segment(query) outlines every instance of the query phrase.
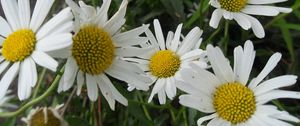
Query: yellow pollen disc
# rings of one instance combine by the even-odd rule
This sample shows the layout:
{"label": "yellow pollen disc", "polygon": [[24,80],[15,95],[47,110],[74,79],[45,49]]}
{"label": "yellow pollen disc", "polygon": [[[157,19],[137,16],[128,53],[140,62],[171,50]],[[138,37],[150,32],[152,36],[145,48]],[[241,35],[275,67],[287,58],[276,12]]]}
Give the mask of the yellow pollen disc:
{"label": "yellow pollen disc", "polygon": [[175,74],[179,69],[181,62],[181,61],[178,55],[173,52],[174,51],[168,50],[162,50],[157,52],[151,57],[149,65],[150,71],[152,74],[153,75],[159,78],[167,78],[175,75]]}
{"label": "yellow pollen disc", "polygon": [[60,120],[55,116],[51,110],[47,109],[47,115],[46,113],[47,119],[46,121],[45,118],[45,112],[44,114],[43,109],[38,110],[34,115],[33,113],[33,115],[29,122],[29,126],[60,126]]}
{"label": "yellow pollen disc", "polygon": [[247,121],[254,113],[256,109],[256,105],[254,93],[248,88],[239,83],[235,82],[236,83],[230,83],[224,84],[217,88],[215,94],[214,92],[214,97],[213,104],[216,111],[219,116],[224,119],[231,122],[233,124],[241,123]]}
{"label": "yellow pollen disc", "polygon": [[239,12],[246,6],[247,2],[247,0],[218,0],[221,6],[221,8],[231,12]]}
{"label": "yellow pollen disc", "polygon": [[10,34],[4,41],[2,47],[2,54],[5,59],[11,62],[23,61],[24,59],[32,53],[35,48],[36,40],[35,34],[32,30],[28,29],[20,29],[22,30],[18,30]]}
{"label": "yellow pollen disc", "polygon": [[95,74],[99,74],[103,72],[112,64],[114,56],[114,48],[113,42],[110,35],[105,31],[103,29],[99,28],[96,26],[86,26],[82,28],[81,29],[73,39],[73,43],[72,54],[76,61],[80,69],[84,72],[95,75]]}

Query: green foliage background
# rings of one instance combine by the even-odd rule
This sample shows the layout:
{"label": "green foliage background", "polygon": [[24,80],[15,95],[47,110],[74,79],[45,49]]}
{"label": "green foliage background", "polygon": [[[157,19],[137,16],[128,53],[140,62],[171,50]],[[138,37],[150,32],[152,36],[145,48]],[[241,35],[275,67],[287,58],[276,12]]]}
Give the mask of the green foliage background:
{"label": "green foliage background", "polygon": [[[159,19],[165,34],[170,30],[175,31],[178,24],[183,23],[184,25],[183,33],[184,35],[191,29],[197,26],[204,30],[202,47],[204,50],[207,44],[211,44],[220,46],[228,58],[232,61],[233,55],[233,48],[239,45],[243,45],[246,40],[252,40],[255,46],[257,56],[252,70],[251,77],[256,76],[262,69],[271,55],[276,52],[281,52],[283,57],[279,64],[269,76],[271,78],[279,75],[290,74],[300,75],[300,0],[291,0],[275,5],[286,7],[291,7],[294,9],[292,13],[286,14],[281,14],[276,17],[264,17],[256,16],[264,26],[266,33],[265,38],[261,39],[256,38],[251,30],[247,31],[243,30],[236,22],[222,20],[218,29],[214,29],[209,26],[209,20],[214,8],[208,5],[209,0],[130,0],[127,11],[126,17],[127,21],[124,30],[129,30],[144,24],[151,24],[150,28],[153,29],[152,23],[154,19]],[[72,93],[73,88],[67,92],[59,94],[55,91],[46,99],[34,106],[54,106],[58,104],[65,103],[67,106],[64,116],[71,126],[165,126],[192,126],[196,125],[196,120],[205,115],[195,110],[181,106],[178,102],[178,96],[172,101],[168,100],[166,105],[160,105],[155,97],[152,103],[147,103],[147,100],[150,95],[151,89],[147,92],[137,91],[130,92],[126,91],[127,85],[123,82],[115,80],[113,82],[119,91],[128,99],[129,103],[127,107],[121,105],[117,102],[115,111],[111,111],[103,96],[97,102],[93,103],[88,100],[86,92],[82,92],[82,95],[77,96]],[[279,109],[287,111],[293,115],[299,117],[300,108],[300,104],[299,100],[274,100],[269,104],[275,104]],[[39,69],[40,77],[43,83],[37,92],[37,96],[43,94],[51,84],[55,74],[47,70]],[[30,108],[25,113],[13,118],[6,118],[0,119],[0,126],[6,126],[25,125],[19,118],[26,116]],[[65,7],[64,0],[57,0],[52,8],[53,15],[63,7]],[[110,16],[116,12],[122,0],[113,0],[109,13]],[[102,0],[83,0],[88,4],[96,6],[101,6]],[[286,88],[288,90],[300,91],[299,85],[299,81],[294,86]],[[21,106],[32,99],[30,99],[21,103],[16,99],[13,102]],[[179,91],[178,95],[184,93]],[[61,59],[61,63],[66,62]]]}

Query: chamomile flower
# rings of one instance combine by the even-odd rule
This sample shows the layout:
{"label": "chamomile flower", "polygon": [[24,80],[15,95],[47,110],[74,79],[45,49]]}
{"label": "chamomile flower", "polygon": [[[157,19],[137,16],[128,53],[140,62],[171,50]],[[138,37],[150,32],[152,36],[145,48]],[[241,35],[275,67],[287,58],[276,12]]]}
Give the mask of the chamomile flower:
{"label": "chamomile flower", "polygon": [[0,72],[3,76],[0,81],[1,88],[0,89],[0,98],[2,98],[14,79],[18,76],[18,96],[20,100],[27,99],[31,94],[32,87],[34,87],[37,81],[37,75],[36,64],[54,71],[56,71],[58,64],[52,57],[47,54],[48,52],[67,47],[71,44],[72,37],[71,30],[73,17],[70,8],[67,8],[63,10],[42,26],[43,23],[54,1],[55,0],[38,0],[31,15],[30,3],[29,0],[8,0],[1,0],[2,7],[7,20],[1,17],[0,18],[0,24],[1,28],[0,35],[1,52],[0,57]]}
{"label": "chamomile flower", "polygon": [[10,94],[11,92],[9,89],[6,94],[3,98],[0,99],[0,112],[3,112],[7,110],[8,109],[15,109],[18,107],[14,104],[10,103],[10,102],[15,96]]}
{"label": "chamomile flower", "polygon": [[300,122],[300,120],[286,112],[278,110],[275,106],[265,104],[273,99],[284,98],[291,98],[300,99],[300,92],[290,91],[285,91],[278,88],[289,86],[295,84],[297,76],[291,75],[285,75],[269,79],[270,80],[263,80],[275,67],[281,58],[281,53],[276,53],[271,56],[266,65],[256,78],[252,79],[248,84],[249,77],[255,56],[255,53],[253,45],[251,41],[247,41],[244,46],[244,50],[241,46],[234,48],[234,70],[232,70],[228,61],[224,56],[220,48],[209,45],[207,47],[207,54],[213,70],[214,74],[206,70],[199,68],[197,65],[191,64],[191,68],[182,70],[182,77],[187,83],[181,86],[188,94],[180,96],[180,104],[193,108],[205,113],[213,113],[209,115],[201,118],[197,122],[199,126],[205,121],[210,120],[207,125],[210,126],[215,126],[219,125],[224,126],[283,126],[288,126],[292,125],[284,121],[295,122]]}
{"label": "chamomile flower", "polygon": [[255,18],[249,15],[273,16],[277,16],[280,12],[284,13],[288,13],[292,11],[293,10],[289,8],[277,7],[269,5],[267,4],[273,4],[283,2],[288,0],[210,0],[210,5],[211,5],[216,8],[212,14],[212,16],[209,25],[214,28],[217,28],[222,17],[226,19],[230,20],[234,19],[243,29],[247,30],[251,28],[256,36],[259,38],[263,38],[265,35],[264,29],[260,22]]}
{"label": "chamomile flower", "polygon": [[68,124],[67,123],[59,113],[59,109],[64,105],[60,105],[54,108],[50,107],[39,107],[31,110],[26,118],[22,118],[22,122],[23,120],[27,125],[28,126],[68,126]]}
{"label": "chamomile flower", "polygon": [[112,0],[104,0],[101,8],[97,8],[87,5],[83,2],[79,0],[79,6],[71,0],[66,0],[67,4],[72,8],[75,19],[75,34],[73,38],[73,44],[70,50],[69,58],[67,60],[65,71],[59,85],[58,91],[65,91],[71,88],[76,79],[77,85],[77,94],[80,94],[83,84],[86,84],[88,96],[91,101],[96,101],[98,97],[98,91],[99,89],[108,102],[110,107],[114,110],[115,100],[126,106],[128,104],[127,99],[118,92],[108,77],[108,75],[115,78],[129,83],[142,90],[148,90],[150,87],[146,84],[152,80],[144,76],[143,77],[144,71],[134,64],[124,60],[122,60],[122,57],[130,57],[145,53],[152,49],[143,49],[135,46],[141,43],[146,43],[148,39],[145,37],[138,36],[143,33],[148,29],[148,24],[126,32],[121,32],[121,28],[125,22],[125,15],[128,2],[127,0],[123,0],[118,11],[109,20],[107,14],[111,1]]}
{"label": "chamomile flower", "polygon": [[127,60],[137,63],[144,71],[148,72],[147,76],[150,76],[153,80],[154,86],[150,96],[147,102],[151,102],[155,94],[158,94],[160,104],[165,104],[166,100],[166,94],[169,99],[173,99],[175,97],[177,88],[176,85],[177,81],[179,80],[181,75],[180,72],[183,68],[188,67],[188,63],[194,62],[203,68],[207,68],[207,64],[205,58],[207,53],[203,50],[199,49],[202,40],[201,37],[202,31],[200,28],[196,27],[189,32],[185,38],[180,39],[181,34],[182,24],[178,25],[175,34],[170,31],[167,36],[166,41],[163,35],[160,23],[156,18],[154,22],[155,37],[150,30],[146,31],[149,41],[148,45],[144,45],[143,47],[153,47],[152,51],[138,58],[127,58]]}

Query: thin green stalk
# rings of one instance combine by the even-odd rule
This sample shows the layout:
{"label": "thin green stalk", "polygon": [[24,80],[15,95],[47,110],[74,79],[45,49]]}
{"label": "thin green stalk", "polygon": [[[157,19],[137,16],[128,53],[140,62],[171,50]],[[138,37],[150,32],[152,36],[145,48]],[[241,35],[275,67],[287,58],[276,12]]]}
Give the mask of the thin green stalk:
{"label": "thin green stalk", "polygon": [[[152,121],[152,119],[145,105],[142,105],[143,110],[148,120]],[[141,97],[140,92],[136,93],[139,95],[137,95],[140,101],[144,102],[142,96]]]}
{"label": "thin green stalk", "polygon": [[228,41],[229,35],[228,37],[229,33],[228,35],[229,29],[229,21],[226,21],[225,23],[225,27],[224,38],[223,43],[224,41],[224,48],[225,54],[227,54],[228,46]]}
{"label": "thin green stalk", "polygon": [[[22,113],[28,108],[38,103],[39,103],[46,98],[57,88],[60,78],[61,78],[61,74],[57,74],[55,78],[51,84],[51,86],[47,89],[45,93],[44,93],[40,96],[35,99],[32,100],[23,106],[19,109],[13,112],[4,112],[0,113],[0,117],[13,117],[18,115]],[[64,68],[65,67],[61,68],[60,72],[62,72]]]}
{"label": "thin green stalk", "polygon": [[33,94],[32,100],[33,99],[35,99],[39,91],[41,84],[43,81],[43,79],[47,70],[48,69],[44,68],[43,69],[39,77],[39,79],[37,85]]}
{"label": "thin green stalk", "polygon": [[167,104],[167,107],[170,112],[172,120],[175,125],[176,121],[176,118],[175,113],[173,109],[174,109],[172,105],[171,104]]}
{"label": "thin green stalk", "polygon": [[176,117],[174,112],[170,107],[169,109],[171,116],[173,122],[175,123],[176,121]]}
{"label": "thin green stalk", "polygon": [[212,39],[221,31],[221,27],[218,27],[209,37],[209,38],[204,41],[202,45],[206,46],[211,40]]}
{"label": "thin green stalk", "polygon": [[203,16],[203,12],[202,11],[204,3],[204,0],[200,0],[199,6],[198,9],[199,7],[199,12],[197,12],[201,15],[199,15],[200,21],[200,27],[202,28],[204,26],[202,25],[204,21],[203,18],[204,20]]}
{"label": "thin green stalk", "polygon": [[183,111],[184,125],[187,126],[188,126],[188,122],[186,114],[186,108],[184,106]]}

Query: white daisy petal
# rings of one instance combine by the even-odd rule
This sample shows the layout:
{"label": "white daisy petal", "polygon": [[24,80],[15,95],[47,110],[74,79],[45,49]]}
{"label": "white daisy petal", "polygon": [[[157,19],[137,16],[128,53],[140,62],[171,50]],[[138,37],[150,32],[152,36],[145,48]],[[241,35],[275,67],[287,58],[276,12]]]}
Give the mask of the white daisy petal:
{"label": "white daisy petal", "polygon": [[275,16],[279,14],[279,12],[276,8],[272,6],[260,5],[248,5],[246,6],[245,7],[245,8],[241,10],[242,12],[253,15],[271,16]]}
{"label": "white daisy petal", "polygon": [[299,123],[300,122],[300,118],[299,120],[298,118],[291,115],[287,112],[285,111],[278,111],[278,113],[273,115],[272,116],[272,117],[277,119],[282,120],[293,122]]}
{"label": "white daisy petal", "polygon": [[36,47],[37,50],[40,51],[46,52],[51,51],[62,49],[67,47],[71,45],[72,43],[72,34],[70,33],[63,33],[65,34],[50,35],[44,38],[37,42]]}
{"label": "white daisy petal", "polygon": [[4,37],[8,37],[9,34],[12,33],[12,30],[10,26],[4,18],[0,16],[0,24],[1,30],[0,31],[0,35]]}
{"label": "white daisy petal", "polygon": [[129,31],[124,32],[113,36],[112,38],[116,44],[116,46],[123,46],[138,45],[144,42],[148,41],[148,38],[144,37],[139,37],[139,35],[143,33],[148,29],[149,25],[143,25],[143,26],[133,29]]}
{"label": "white daisy petal", "polygon": [[71,58],[68,58],[67,62],[66,62],[64,74],[66,76],[62,79],[64,79],[64,82],[63,91],[65,91],[69,89],[70,89],[74,82],[76,78],[77,70],[78,72],[78,67],[74,58],[73,57],[69,57]]}
{"label": "white daisy petal", "polygon": [[289,13],[293,11],[291,8],[277,7],[273,7],[276,9],[280,12],[285,13]]}
{"label": "white daisy petal", "polygon": [[233,18],[233,12],[231,12],[224,10],[223,15],[224,18],[228,20],[232,20]]}
{"label": "white daisy petal", "polygon": [[166,86],[165,91],[167,95],[167,96],[169,99],[173,99],[175,97],[176,93],[176,89],[175,82],[174,78],[167,78],[166,81]]}
{"label": "white daisy petal", "polygon": [[267,4],[278,3],[288,1],[286,0],[248,0],[247,3],[252,4]]}
{"label": "white daisy petal", "polygon": [[149,88],[147,84],[145,84],[151,82],[151,79],[148,78],[140,74],[136,73],[134,73],[131,69],[125,68],[121,64],[117,64],[115,63],[108,69],[105,72],[113,77],[126,82],[134,85],[131,86],[134,86],[142,90],[148,90]]}
{"label": "white daisy petal", "polygon": [[98,97],[98,90],[97,83],[94,76],[87,74],[86,75],[86,81],[88,96],[91,101],[96,101]]}
{"label": "white daisy petal", "polygon": [[98,23],[99,26],[104,26],[105,22],[106,22],[108,17],[107,15],[111,2],[111,0],[103,0],[103,3],[100,9],[98,14],[97,15],[97,19],[96,19]]}
{"label": "white daisy petal", "polygon": [[234,81],[234,75],[231,67],[229,63],[228,58],[227,60],[219,47],[215,47],[215,48],[210,45],[208,45],[207,48],[207,52],[208,58],[212,66],[213,70],[214,71],[216,76],[220,79],[221,83],[232,82]]}
{"label": "white daisy petal", "polygon": [[299,99],[300,99],[300,92],[289,91],[277,90],[272,90],[274,91],[270,91],[266,93],[260,95],[256,97],[256,101],[259,102],[256,104],[264,104],[274,99],[283,98]]}
{"label": "white daisy petal", "polygon": [[0,64],[0,73],[1,75],[3,71],[6,70],[6,69],[10,63],[10,62],[5,60],[4,62]]}
{"label": "white daisy petal", "polygon": [[161,26],[158,20],[156,18],[153,23],[154,25],[155,35],[157,39],[158,45],[159,43],[160,50],[165,50],[166,49],[165,45],[165,41],[164,36],[162,31]]}
{"label": "white daisy petal", "polygon": [[18,11],[18,5],[16,1],[17,0],[1,0],[1,4],[5,15],[7,20],[11,27],[14,31],[19,29],[21,27],[20,22]]}
{"label": "white daisy petal", "polygon": [[[66,8],[61,11],[45,24],[41,27],[41,29],[37,32],[36,36],[37,40],[39,40],[43,39],[46,35],[53,34],[53,31],[57,31],[55,30],[61,27],[64,27],[65,24],[70,23],[71,23],[73,16],[71,12],[71,9],[70,8]],[[68,32],[72,32],[70,31],[72,30],[68,31]],[[55,42],[54,40],[53,42]]]}
{"label": "white daisy petal", "polygon": [[107,83],[111,83],[109,79],[107,80],[106,78],[108,77],[104,77],[104,78],[102,77],[107,75],[101,75],[97,78],[97,82],[99,87],[102,94],[105,98],[109,104],[110,107],[113,111],[115,108],[115,99]]}
{"label": "white daisy petal", "polygon": [[110,33],[110,35],[114,35],[121,27],[125,22],[125,18],[124,18],[126,11],[128,2],[127,0],[123,0],[118,11],[115,14],[105,25],[104,28],[106,31]]}
{"label": "white daisy petal", "polygon": [[0,99],[4,97],[6,93],[8,88],[14,79],[17,75],[19,70],[20,64],[21,63],[17,62],[13,64],[4,75],[0,81],[1,88],[0,89]]}
{"label": "white daisy petal", "polygon": [[216,29],[217,28],[218,28],[219,23],[223,15],[223,10],[221,9],[217,9],[213,11],[215,12],[212,13],[212,16],[209,23],[210,26]]}
{"label": "white daisy petal", "polygon": [[[153,47],[159,47],[158,43],[155,37],[152,32],[148,29],[148,31],[147,29],[145,33],[148,38],[150,43],[151,43],[151,45],[155,46]],[[161,49],[157,48],[156,50],[160,50]]]}
{"label": "white daisy petal", "polygon": [[208,113],[212,113],[215,112],[214,108],[212,104],[212,99],[211,99],[206,96],[201,96],[185,95],[181,95],[179,98],[179,103],[185,106],[193,108],[198,110],[202,112]]}
{"label": "white daisy petal", "polygon": [[177,52],[177,54],[181,56],[195,47],[196,42],[197,43],[201,36],[203,32],[199,27],[196,27],[192,29],[187,35],[184,39],[182,43]]}
{"label": "white daisy petal", "polygon": [[[166,49],[169,49],[167,50],[171,49],[171,43],[174,37],[174,33],[171,31],[169,31],[167,35],[166,44]],[[172,50],[175,51],[177,50]]]}
{"label": "white daisy petal", "polygon": [[295,84],[297,80],[297,76],[291,75],[283,75],[285,76],[281,76],[273,78],[262,83],[253,89],[255,93],[256,96],[258,96],[269,91],[283,87],[291,86],[291,85]]}
{"label": "white daisy petal", "polygon": [[254,61],[255,57],[255,53],[253,45],[251,41],[249,40],[245,42],[244,49],[244,53],[242,54],[242,58],[240,59],[238,58],[237,60],[241,60],[240,64],[236,64],[239,65],[239,69],[240,69],[237,80],[241,83],[245,85],[247,84],[249,77]]}
{"label": "white daisy petal", "polygon": [[174,35],[174,37],[170,45],[171,45],[170,49],[174,51],[175,52],[176,52],[179,46],[181,33],[182,28],[183,24],[182,23],[178,25]]}
{"label": "white daisy petal", "polygon": [[78,71],[76,79],[77,81],[77,93],[75,94],[80,95],[82,87],[84,83],[84,73],[83,72],[79,70],[79,73]]}
{"label": "white daisy petal", "polygon": [[145,48],[134,47],[130,47],[116,48],[115,51],[117,56],[128,57],[133,57],[138,55],[136,54],[140,55],[144,55],[148,53],[149,52],[153,52],[155,47],[154,46],[150,46]]}
{"label": "white daisy petal", "polygon": [[112,94],[114,98],[115,99],[122,104],[126,106],[128,105],[128,102],[126,98],[120,94],[120,93],[113,85],[107,76],[101,75],[100,75],[104,82],[106,82],[103,84],[107,84],[107,85],[112,93]]}
{"label": "white daisy petal", "polygon": [[[158,96],[159,102],[161,105],[166,103],[166,95],[164,90],[161,90],[158,92]],[[164,86],[164,88],[165,88],[165,87]]]}
{"label": "white daisy petal", "polygon": [[158,79],[155,83],[150,96],[148,100],[149,104],[151,102],[155,94],[156,94],[161,90],[162,90],[165,84],[165,79]]}
{"label": "white daisy petal", "polygon": [[191,69],[182,69],[180,73],[181,77],[184,81],[188,83],[196,89],[203,93],[207,94],[208,95],[212,94],[215,87],[217,87],[218,84],[220,84],[219,80],[212,74],[204,70],[197,70],[197,72],[196,72]]}
{"label": "white daisy petal", "polygon": [[31,13],[30,12],[30,4],[29,0],[18,0],[19,13],[20,25],[23,28],[29,28],[30,18]]}
{"label": "white daisy petal", "polygon": [[204,54],[205,56],[204,50],[200,49],[194,49],[194,50],[187,52],[183,55],[180,57],[181,61],[186,60],[190,61],[193,60],[203,57]]}
{"label": "white daisy petal", "polygon": [[54,0],[38,0],[36,3],[32,16],[30,24],[30,28],[34,31],[37,31],[43,22],[47,15],[50,10],[51,7],[54,2]]}
{"label": "white daisy petal", "polygon": [[27,59],[26,59],[22,62],[21,62],[19,75],[18,84],[18,96],[21,101],[22,101],[30,97],[31,93],[31,87],[33,80],[33,73],[32,75],[33,70],[29,69],[31,68],[31,62],[29,58]]}
{"label": "white daisy petal", "polygon": [[35,62],[39,65],[49,69],[53,71],[56,71],[58,64],[58,62],[56,61],[51,57],[47,54],[42,52],[36,51],[34,51],[31,56]]}
{"label": "white daisy petal", "polygon": [[224,121],[223,120],[217,117],[214,118],[210,121],[208,122],[207,126],[223,126],[221,125]]}
{"label": "white daisy petal", "polygon": [[244,29],[247,30],[251,28],[251,23],[248,19],[248,18],[245,17],[245,14],[241,13],[235,13],[237,14],[233,14],[234,21],[235,19],[239,25]]}
{"label": "white daisy petal", "polygon": [[200,126],[204,123],[202,122],[205,122],[206,121],[214,118],[217,117],[217,114],[215,113],[213,114],[199,118],[197,121],[197,125]]}
{"label": "white daisy petal", "polygon": [[36,65],[34,61],[31,57],[29,57],[25,60],[29,60],[30,65],[31,77],[32,75],[31,83],[31,87],[34,87],[36,85],[37,81],[38,78]]}
{"label": "white daisy petal", "polygon": [[260,22],[255,18],[251,16],[247,15],[244,16],[248,18],[248,19],[251,23],[251,27],[256,37],[260,38],[264,38],[265,34],[264,29]]}
{"label": "white daisy petal", "polygon": [[248,87],[253,89],[255,87],[271,72],[276,66],[280,60],[282,55],[280,54],[282,53],[276,53],[272,55],[263,69],[257,77],[253,79],[252,80],[249,85]]}

